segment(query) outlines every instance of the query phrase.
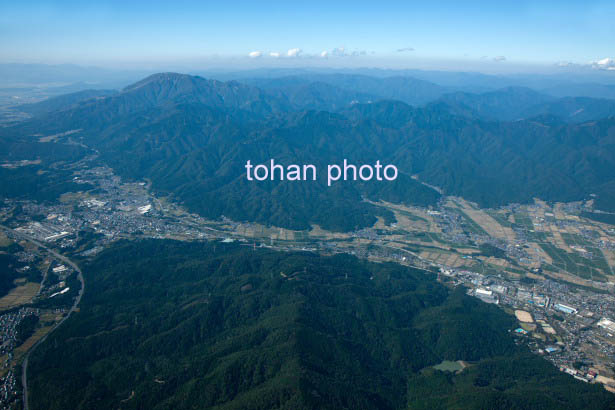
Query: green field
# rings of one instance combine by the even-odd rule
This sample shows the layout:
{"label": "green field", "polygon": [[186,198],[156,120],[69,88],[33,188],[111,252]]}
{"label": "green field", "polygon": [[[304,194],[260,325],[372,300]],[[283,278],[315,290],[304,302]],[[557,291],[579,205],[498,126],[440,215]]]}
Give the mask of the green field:
{"label": "green field", "polygon": [[469,232],[474,233],[478,235],[482,235],[489,236],[489,234],[479,225],[464,212],[460,209],[449,209],[458,213],[463,218],[465,225]]}
{"label": "green field", "polygon": [[[606,281],[606,276],[599,269],[609,268],[601,252],[598,252],[601,257],[593,260],[583,257],[575,253],[569,253],[549,243],[544,243],[538,243],[544,251],[553,259],[553,265],[569,273],[580,277],[584,279],[600,281]],[[610,268],[604,272],[610,273]]]}
{"label": "green field", "polygon": [[463,367],[458,361],[454,361],[444,360],[439,364],[435,366],[433,366],[434,369],[442,371],[451,372],[455,372],[459,371],[463,369]]}
{"label": "green field", "polygon": [[528,230],[533,230],[534,226],[529,216],[525,213],[516,213],[514,216],[516,224]]}
{"label": "green field", "polygon": [[501,226],[506,227],[511,227],[514,225],[507,219],[507,215],[502,215],[504,214],[491,210],[485,210],[486,213],[498,222]]}

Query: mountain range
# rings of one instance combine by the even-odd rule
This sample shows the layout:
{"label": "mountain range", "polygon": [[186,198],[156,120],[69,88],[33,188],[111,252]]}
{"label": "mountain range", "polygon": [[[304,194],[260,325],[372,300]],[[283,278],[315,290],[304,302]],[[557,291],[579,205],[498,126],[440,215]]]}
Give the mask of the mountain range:
{"label": "mountain range", "polygon": [[[595,196],[597,209],[615,211],[615,101],[575,97],[558,98],[525,88],[511,87],[485,93],[451,92],[450,88],[425,81],[398,77],[379,78],[348,74],[299,76],[224,82],[175,73],[160,73],[144,79],[117,92],[89,91],[51,99],[23,108],[34,116],[29,120],[0,130],[0,136],[8,147],[35,147],[25,152],[58,151],[77,149],[60,136],[55,143],[39,143],[40,136],[58,135],[74,129],[71,140],[98,152],[101,160],[127,179],[151,179],[154,191],[183,203],[188,209],[210,218],[226,217],[297,229],[308,229],[314,225],[341,232],[372,225],[379,215],[392,222],[392,215],[362,200],[366,198],[423,206],[435,205],[441,194],[417,181],[440,187],[444,193],[462,196],[489,208],[513,202],[530,202],[536,197],[550,201],[575,201]],[[400,170],[398,180],[391,182],[340,183],[328,188],[322,174],[317,181],[290,182],[275,181],[247,182],[244,165],[248,159],[255,165],[272,159],[281,164],[315,164],[321,170],[344,159],[357,164],[392,163]],[[58,159],[46,152],[42,167]],[[3,155],[15,155],[15,149],[7,148]],[[3,171],[10,181],[10,171]]]}

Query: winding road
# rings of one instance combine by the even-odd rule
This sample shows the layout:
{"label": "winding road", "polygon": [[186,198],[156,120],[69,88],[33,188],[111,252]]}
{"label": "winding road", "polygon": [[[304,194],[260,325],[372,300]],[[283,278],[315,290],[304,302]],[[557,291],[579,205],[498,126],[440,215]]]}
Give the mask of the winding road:
{"label": "winding road", "polygon": [[77,273],[81,286],[78,294],[71,308],[65,317],[53,326],[53,328],[44,336],[35,343],[26,354],[22,363],[22,375],[23,397],[23,406],[24,410],[29,410],[27,380],[27,368],[30,354],[57,328],[68,319],[75,310],[80,302],[85,288],[85,284],[81,270],[74,262],[50,248],[25,234],[22,233],[0,224],[0,229],[9,232],[19,238],[30,242],[40,248],[44,249],[49,253],[59,260],[73,268]]}

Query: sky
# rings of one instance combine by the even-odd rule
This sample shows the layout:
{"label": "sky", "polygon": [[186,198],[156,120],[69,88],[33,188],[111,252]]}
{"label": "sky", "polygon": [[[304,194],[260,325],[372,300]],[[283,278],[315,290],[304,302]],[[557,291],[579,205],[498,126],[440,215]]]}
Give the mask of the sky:
{"label": "sky", "polygon": [[221,66],[262,67],[309,66],[340,67],[367,66],[397,68],[464,68],[483,67],[487,70],[518,70],[522,67],[587,67],[615,71],[615,1],[424,1],[287,1],[142,1],[136,0],[87,2],[67,1],[21,1],[0,1],[0,62],[16,62],[57,64],[62,63],[139,68],[172,65],[199,66],[203,68]]}

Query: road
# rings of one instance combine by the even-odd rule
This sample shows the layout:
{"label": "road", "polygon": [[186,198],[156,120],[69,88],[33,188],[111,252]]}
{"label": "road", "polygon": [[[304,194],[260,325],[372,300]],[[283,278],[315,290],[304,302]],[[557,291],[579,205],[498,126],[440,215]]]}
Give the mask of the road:
{"label": "road", "polygon": [[81,284],[81,288],[71,308],[65,317],[57,323],[54,326],[49,332],[35,343],[26,354],[22,363],[22,375],[23,397],[23,406],[24,410],[29,410],[27,380],[27,368],[30,354],[35,350],[38,345],[45,341],[50,334],[70,317],[79,304],[85,289],[85,284],[81,270],[74,262],[50,248],[25,234],[22,233],[0,224],[0,229],[4,230],[11,233],[17,237],[30,242],[40,248],[44,249],[56,258],[66,264],[70,266],[77,272],[78,278]]}

